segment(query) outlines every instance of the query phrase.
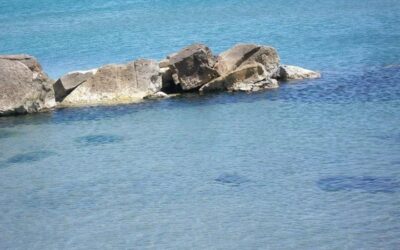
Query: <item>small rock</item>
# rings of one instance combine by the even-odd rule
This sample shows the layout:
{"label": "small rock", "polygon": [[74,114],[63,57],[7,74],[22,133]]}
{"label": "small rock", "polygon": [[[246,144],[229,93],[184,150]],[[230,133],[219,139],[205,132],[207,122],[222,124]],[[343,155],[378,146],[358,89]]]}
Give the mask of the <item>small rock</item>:
{"label": "small rock", "polygon": [[276,72],[273,77],[277,79],[285,81],[289,80],[313,79],[320,78],[321,74],[318,72],[313,71],[296,66],[288,65],[281,65]]}
{"label": "small rock", "polygon": [[144,99],[152,100],[159,99],[169,98],[168,94],[165,93],[161,91],[145,96]]}

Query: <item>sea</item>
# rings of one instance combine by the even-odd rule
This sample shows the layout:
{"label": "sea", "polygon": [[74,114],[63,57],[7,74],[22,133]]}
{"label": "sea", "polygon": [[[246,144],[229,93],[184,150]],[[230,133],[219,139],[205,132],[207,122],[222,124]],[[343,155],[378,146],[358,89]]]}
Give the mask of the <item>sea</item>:
{"label": "sea", "polygon": [[170,99],[127,105],[61,109],[46,113],[0,118],[0,249],[339,249],[400,249],[400,1],[394,0],[150,0],[0,0],[0,54],[28,53],[36,57],[53,80],[70,71],[90,69],[111,63],[123,63],[140,58],[161,59],[193,43],[206,43],[216,55],[238,43],[252,43],[270,45],[278,50],[282,63],[300,66],[321,72],[323,78],[285,83],[278,89],[250,94],[244,93],[186,94]]}

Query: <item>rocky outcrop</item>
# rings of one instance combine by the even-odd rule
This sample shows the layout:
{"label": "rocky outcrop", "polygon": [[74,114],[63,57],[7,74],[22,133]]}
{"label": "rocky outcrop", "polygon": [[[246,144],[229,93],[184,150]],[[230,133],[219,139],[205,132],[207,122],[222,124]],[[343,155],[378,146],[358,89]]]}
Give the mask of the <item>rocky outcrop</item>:
{"label": "rocky outcrop", "polygon": [[142,101],[143,97],[161,90],[161,78],[159,70],[158,61],[142,59],[124,64],[112,64],[101,67],[90,77],[78,86],[67,96],[63,100],[60,104],[62,106],[75,106],[90,105],[109,104],[130,103]]}
{"label": "rocky outcrop", "polygon": [[217,58],[217,62],[215,68],[221,76],[235,70],[240,67],[244,65],[253,63],[257,62],[263,65],[267,74],[272,75],[276,70],[279,66],[280,59],[277,52],[274,48],[267,46],[252,44],[239,44],[226,51],[220,54]]}
{"label": "rocky outcrop", "polygon": [[68,95],[77,87],[81,84],[86,81],[91,77],[97,72],[97,68],[92,70],[84,71],[77,71],[68,73],[60,78],[55,82],[53,86],[55,94],[55,99],[57,102],[61,102]]}
{"label": "rocky outcrop", "polygon": [[273,77],[279,80],[285,81],[290,80],[313,79],[320,78],[321,74],[318,72],[313,71],[296,66],[288,65],[281,65],[277,70]]}
{"label": "rocky outcrop", "polygon": [[139,102],[145,99],[157,99],[166,98],[184,92],[196,92],[205,93],[215,91],[240,91],[251,92],[279,87],[277,80],[282,81],[301,79],[312,79],[320,77],[320,73],[295,66],[287,65],[280,65],[280,59],[276,50],[268,46],[253,44],[239,44],[215,57],[207,46],[200,44],[194,44],[168,56],[159,62],[152,60],[142,59],[122,64],[112,64],[88,71],[77,71],[68,73],[57,80],[54,84],[43,71],[41,66],[34,57],[27,55],[0,55],[0,115],[4,115],[37,112],[54,107],[57,100],[57,106],[75,106],[115,104]]}
{"label": "rocky outcrop", "polygon": [[270,79],[267,72],[262,64],[255,62],[248,64],[246,64],[228,73],[217,78],[202,86],[199,91],[203,93],[207,92],[227,90],[230,91],[255,91],[263,89],[272,88],[277,88],[278,86],[277,81]]}
{"label": "rocky outcrop", "polygon": [[183,91],[196,89],[219,76],[218,72],[213,68],[215,63],[215,59],[211,51],[207,46],[200,44],[195,44],[183,49],[169,58],[169,67],[171,71],[173,80],[176,85],[180,85]]}
{"label": "rocky outcrop", "polygon": [[38,112],[50,109],[55,106],[54,93],[51,86],[53,81],[42,71],[42,68],[36,59],[31,56],[23,54],[24,55],[0,55],[0,116],[16,114],[21,114]]}

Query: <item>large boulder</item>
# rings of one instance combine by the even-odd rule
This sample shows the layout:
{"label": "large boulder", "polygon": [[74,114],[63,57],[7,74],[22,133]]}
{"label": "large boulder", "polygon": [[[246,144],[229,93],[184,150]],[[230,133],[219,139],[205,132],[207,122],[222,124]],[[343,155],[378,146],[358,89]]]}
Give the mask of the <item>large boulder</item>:
{"label": "large boulder", "polygon": [[62,106],[77,106],[88,105],[111,104],[130,103],[142,101],[143,97],[161,90],[161,78],[157,61],[142,59],[141,60],[130,62],[126,64],[112,64],[101,67],[89,78],[74,89],[70,94],[66,96],[60,104]]}
{"label": "large boulder", "polygon": [[55,94],[55,101],[60,102],[68,95],[77,87],[81,84],[86,81],[91,77],[97,72],[97,69],[91,69],[93,70],[83,71],[77,71],[68,73],[60,78],[55,82],[53,86]]}
{"label": "large boulder", "polygon": [[296,66],[288,65],[281,65],[277,70],[273,77],[277,79],[285,81],[290,80],[313,79],[320,78],[321,74],[318,72],[313,71]]}
{"label": "large boulder", "polygon": [[272,75],[273,71],[274,73],[279,66],[280,59],[277,52],[274,48],[267,46],[252,44],[238,44],[222,53],[218,56],[217,61],[215,68],[221,76],[235,70],[240,67],[244,65],[253,63],[257,62],[263,65],[267,74]]}
{"label": "large boulder", "polygon": [[244,65],[238,68],[237,69],[217,78],[202,86],[199,91],[202,93],[207,92],[227,90],[230,91],[257,91],[263,89],[274,88],[278,88],[277,81],[269,78],[267,73],[263,65],[254,61],[253,63]]}
{"label": "large boulder", "polygon": [[218,72],[213,68],[215,63],[215,59],[211,51],[207,46],[200,44],[194,44],[174,54],[169,57],[169,67],[171,70],[173,80],[176,85],[180,85],[183,91],[189,90],[196,89],[215,78],[219,76]]}
{"label": "large boulder", "polygon": [[34,57],[27,55],[0,55],[0,116],[9,115],[31,113],[47,110],[52,108],[55,106],[54,95],[52,88],[53,81],[42,70],[42,68],[38,62]]}

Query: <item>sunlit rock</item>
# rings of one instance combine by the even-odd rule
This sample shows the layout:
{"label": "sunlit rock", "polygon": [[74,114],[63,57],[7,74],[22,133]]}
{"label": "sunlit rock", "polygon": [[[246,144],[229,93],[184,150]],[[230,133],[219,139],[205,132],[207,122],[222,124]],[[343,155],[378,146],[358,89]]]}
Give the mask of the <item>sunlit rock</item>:
{"label": "sunlit rock", "polygon": [[132,103],[141,101],[144,97],[161,89],[161,78],[159,70],[158,61],[142,59],[125,64],[111,64],[99,68],[94,75],[90,77],[84,82],[77,87],[61,102],[61,106],[70,106],[93,105],[111,104]]}
{"label": "sunlit rock", "polygon": [[91,69],[93,70],[84,71],[80,71],[70,72],[60,78],[55,82],[53,86],[55,94],[55,101],[60,102],[77,87],[81,84],[86,81],[91,77],[97,72],[97,69]]}
{"label": "sunlit rock", "polygon": [[274,75],[273,77],[277,79],[285,81],[290,80],[312,79],[320,78],[321,76],[322,75],[318,72],[291,65],[281,65]]}
{"label": "sunlit rock", "polygon": [[235,70],[240,67],[247,64],[251,64],[257,62],[261,64],[264,68],[267,75],[270,76],[278,68],[280,60],[277,51],[273,48],[268,46],[252,44],[238,44],[233,47],[222,53],[217,57],[217,62],[215,68],[219,73],[219,74],[223,75]]}
{"label": "sunlit rock", "polygon": [[219,77],[212,81],[204,85],[200,88],[200,92],[204,93],[207,92],[227,90],[230,91],[256,91],[261,89],[272,88],[277,88],[278,86],[276,80],[268,79],[268,74],[262,64],[254,62],[253,63],[244,65],[231,72]]}

